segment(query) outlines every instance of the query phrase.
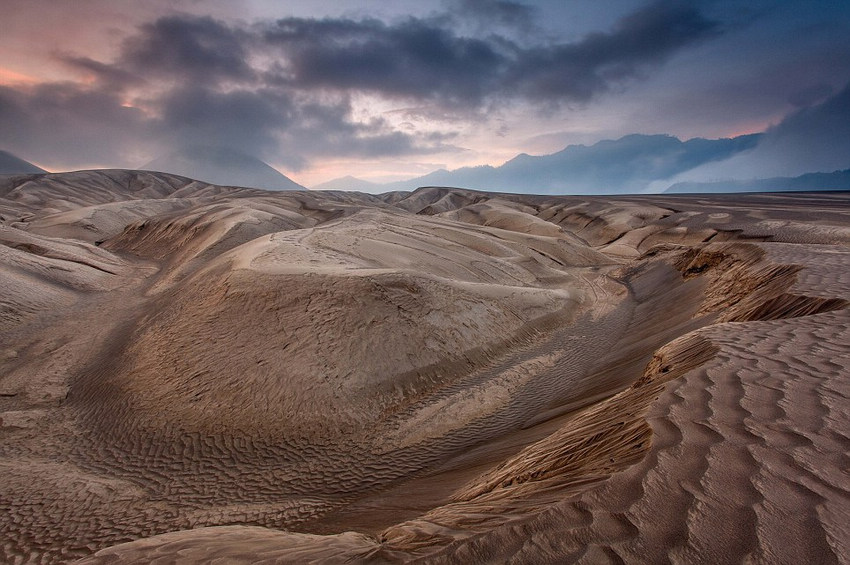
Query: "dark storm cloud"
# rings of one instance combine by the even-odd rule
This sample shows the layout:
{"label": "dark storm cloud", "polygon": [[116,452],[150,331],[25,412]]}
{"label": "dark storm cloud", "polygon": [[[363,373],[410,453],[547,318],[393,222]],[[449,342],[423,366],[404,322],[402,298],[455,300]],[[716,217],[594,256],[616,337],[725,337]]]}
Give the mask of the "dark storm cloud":
{"label": "dark storm cloud", "polygon": [[296,110],[290,96],[285,93],[266,90],[241,90],[221,92],[191,84],[184,87],[170,91],[157,101],[162,115],[157,124],[165,137],[170,138],[178,145],[205,143],[215,145],[228,145],[254,155],[265,156],[266,149],[275,146],[276,132],[290,125]]}
{"label": "dark storm cloud", "polygon": [[496,84],[500,73],[509,61],[492,42],[473,38],[458,37],[449,30],[437,27],[427,20],[412,19],[393,25],[374,20],[355,21],[338,19],[312,20],[290,18],[279,21],[264,33],[264,39],[287,62],[285,80],[300,88],[326,88],[342,90],[357,90],[391,96],[402,96],[414,99],[434,99],[446,102],[479,102]]}
{"label": "dark storm cloud", "polygon": [[795,111],[778,124],[764,132],[758,145],[751,151],[717,165],[700,167],[688,173],[687,180],[708,181],[733,178],[746,179],[761,177],[796,176],[811,172],[829,172],[850,168],[850,84],[847,84],[833,96],[818,104]]}
{"label": "dark storm cloud", "polygon": [[839,137],[850,140],[850,83],[837,93],[819,104],[800,110],[789,116],[782,123],[768,131],[769,134],[782,137],[794,135],[803,135],[808,137],[818,133],[826,137],[831,141]]}
{"label": "dark storm cloud", "polygon": [[87,57],[78,56],[67,54],[57,54],[56,58],[72,68],[89,73],[101,83],[101,88],[111,85],[117,89],[122,90],[128,87],[140,84],[144,82],[139,76],[130,72],[124,70],[116,65],[106,64]]}
{"label": "dark storm cloud", "polygon": [[523,26],[532,24],[534,9],[529,5],[507,0],[457,0],[451,4],[452,14],[459,13],[466,16],[471,16],[479,20],[487,20],[506,25],[516,25]]}
{"label": "dark storm cloud", "polygon": [[462,19],[474,25],[477,30],[481,31],[492,30],[494,26],[499,29],[506,30],[515,30],[522,33],[529,33],[536,29],[535,17],[537,12],[534,7],[521,3],[508,0],[455,0],[446,2],[448,12],[454,18]]}
{"label": "dark storm cloud", "polygon": [[130,70],[146,77],[160,77],[207,82],[219,79],[238,81],[250,80],[254,72],[248,61],[250,46],[250,36],[238,28],[207,17],[173,16],[159,19],[152,23],[144,24],[137,35],[126,40],[122,54],[116,66]]}
{"label": "dark storm cloud", "polygon": [[752,157],[754,161],[762,161],[765,166],[771,165],[783,167],[790,174],[799,174],[813,170],[829,172],[850,167],[850,84],[846,84],[844,88],[820,104],[801,109],[787,117],[778,125],[767,130],[761,143]]}
{"label": "dark storm cloud", "polygon": [[[385,156],[451,150],[450,136],[431,136],[393,131],[386,121],[355,119],[351,99],[357,93],[404,100],[469,116],[503,100],[543,103],[586,102],[615,83],[634,77],[647,65],[660,62],[678,50],[717,31],[717,25],[701,16],[694,7],[658,1],[621,20],[610,32],[592,34],[574,43],[547,43],[528,48],[504,35],[466,35],[456,21],[486,13],[488,18],[506,26],[530,26],[531,9],[510,0],[455,0],[456,16],[445,13],[426,18],[409,18],[391,23],[375,20],[289,18],[248,25],[189,15],[167,16],[141,26],[125,40],[112,63],[63,52],[56,58],[96,79],[90,84],[58,84],[0,92],[0,117],[4,122],[0,143],[14,150],[28,144],[39,149],[37,154],[76,155],[79,161],[102,160],[134,165],[112,157],[165,141],[170,144],[218,143],[296,167],[319,155]],[[29,157],[29,146],[21,149]]]}
{"label": "dark storm cloud", "polygon": [[[520,98],[551,102],[585,102],[615,83],[633,77],[648,64],[659,63],[683,47],[719,32],[719,25],[703,17],[695,7],[664,1],[653,3],[625,18],[610,33],[594,33],[575,43],[549,44],[527,49],[504,37],[471,38],[458,36],[450,28],[439,26],[442,20],[412,19],[391,25],[375,20],[356,21],[340,19],[312,20],[296,18],[281,19],[263,33],[265,43],[278,48],[277,53],[285,60],[286,78],[291,84],[309,88],[355,89],[391,96],[403,96],[457,105],[478,106],[488,99]],[[494,8],[495,17],[507,17],[514,7],[510,2],[468,2],[461,3],[468,9]]]}
{"label": "dark storm cloud", "polygon": [[368,157],[426,153],[445,148],[445,138],[416,138],[390,129],[382,120],[374,119],[365,123],[352,121],[350,100],[343,98],[321,100],[277,89],[239,90],[220,92],[195,85],[170,92],[158,101],[161,115],[154,127],[161,137],[178,147],[200,144],[227,146],[264,159],[274,159],[296,171],[307,164],[307,157],[329,156],[355,156]]}
{"label": "dark storm cloud", "polygon": [[592,33],[579,42],[531,49],[520,54],[510,72],[508,82],[530,98],[547,101],[568,100],[584,102],[618,82],[636,76],[646,65],[661,62],[681,48],[719,32],[719,24],[703,17],[693,5],[663,1],[653,3],[621,20],[610,33]]}
{"label": "dark storm cloud", "polygon": [[126,147],[142,148],[149,137],[149,123],[139,109],[123,107],[120,98],[113,93],[84,87],[70,83],[57,83],[18,90],[0,86],[0,145],[37,159],[53,158],[61,167],[77,163],[110,162],[123,162]]}

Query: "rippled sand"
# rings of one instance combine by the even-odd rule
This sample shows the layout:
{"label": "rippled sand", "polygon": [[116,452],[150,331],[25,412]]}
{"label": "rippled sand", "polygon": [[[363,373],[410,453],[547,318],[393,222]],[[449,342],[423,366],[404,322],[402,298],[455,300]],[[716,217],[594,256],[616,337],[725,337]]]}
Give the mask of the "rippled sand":
{"label": "rippled sand", "polygon": [[583,563],[662,562],[841,563],[850,555],[850,313],[850,196],[841,193],[714,196],[548,197],[430,188],[381,196],[330,192],[278,193],[214,186],[168,175],[123,170],[0,178],[0,563],[292,562]]}

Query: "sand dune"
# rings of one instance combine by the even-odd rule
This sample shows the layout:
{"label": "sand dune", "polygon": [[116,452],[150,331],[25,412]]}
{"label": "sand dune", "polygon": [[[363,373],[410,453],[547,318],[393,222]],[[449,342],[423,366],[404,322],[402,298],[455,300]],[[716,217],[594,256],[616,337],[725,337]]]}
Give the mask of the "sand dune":
{"label": "sand dune", "polygon": [[92,171],[6,178],[0,189],[0,328],[0,561],[7,563],[292,562],[758,562],[846,562],[850,512],[848,374],[850,356],[850,198],[843,194],[695,196],[542,197],[435,188],[381,196],[334,192],[275,193],[215,186],[157,172]]}

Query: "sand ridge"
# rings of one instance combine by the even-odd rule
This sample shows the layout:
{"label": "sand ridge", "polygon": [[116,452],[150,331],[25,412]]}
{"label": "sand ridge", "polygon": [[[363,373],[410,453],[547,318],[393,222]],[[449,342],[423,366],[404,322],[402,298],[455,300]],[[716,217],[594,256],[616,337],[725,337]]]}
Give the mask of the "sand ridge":
{"label": "sand ridge", "polygon": [[[846,379],[848,280],[846,267],[850,202],[845,195],[654,196],[605,198],[506,195],[438,187],[377,197],[352,193],[275,193],[215,186],[162,174],[104,171],[7,179],[0,189],[0,274],[14,291],[4,295],[0,396],[3,477],[0,559],[9,563],[114,562],[241,560],[248,562],[557,562],[626,560],[798,562],[806,554],[833,563],[844,559],[848,505]],[[798,517],[785,537],[779,525],[790,512]],[[656,515],[661,501],[670,508],[662,521]]]}

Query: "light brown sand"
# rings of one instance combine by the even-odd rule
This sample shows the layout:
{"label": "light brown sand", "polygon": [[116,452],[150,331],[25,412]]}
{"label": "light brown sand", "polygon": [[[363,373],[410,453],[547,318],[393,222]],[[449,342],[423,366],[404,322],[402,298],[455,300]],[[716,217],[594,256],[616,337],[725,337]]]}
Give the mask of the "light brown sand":
{"label": "light brown sand", "polygon": [[212,186],[167,175],[110,170],[0,180],[0,508],[0,563],[210,562],[589,562],[842,562],[848,559],[850,414],[850,324],[850,198],[845,195],[677,196],[597,198],[502,195],[434,188],[380,197],[347,193],[277,193]]}

